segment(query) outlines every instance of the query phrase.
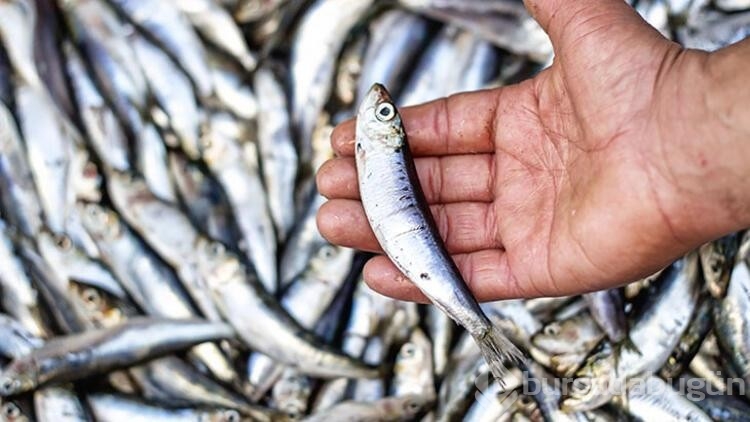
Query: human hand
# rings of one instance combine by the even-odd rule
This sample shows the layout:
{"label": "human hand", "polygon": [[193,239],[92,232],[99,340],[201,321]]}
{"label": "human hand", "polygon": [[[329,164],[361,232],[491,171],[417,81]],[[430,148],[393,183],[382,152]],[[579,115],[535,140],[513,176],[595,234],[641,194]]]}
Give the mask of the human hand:
{"label": "human hand", "polygon": [[[469,287],[480,301],[524,297],[567,295],[609,288],[649,275],[701,243],[747,225],[747,206],[728,186],[741,180],[740,173],[724,170],[746,167],[747,154],[738,158],[726,153],[726,129],[708,124],[713,112],[704,90],[710,90],[709,53],[686,50],[662,37],[621,0],[552,1],[528,0],[527,7],[550,36],[557,56],[553,65],[534,78],[517,85],[455,96],[400,110],[421,181],[442,236]],[[353,153],[354,125],[351,120],[337,127],[331,139],[338,157],[322,166],[317,178],[320,193],[330,199],[319,210],[318,225],[322,234],[333,243],[379,253],[380,249],[360,204]],[[365,281],[378,292],[404,300],[427,300],[383,255],[370,260],[364,270]]]}

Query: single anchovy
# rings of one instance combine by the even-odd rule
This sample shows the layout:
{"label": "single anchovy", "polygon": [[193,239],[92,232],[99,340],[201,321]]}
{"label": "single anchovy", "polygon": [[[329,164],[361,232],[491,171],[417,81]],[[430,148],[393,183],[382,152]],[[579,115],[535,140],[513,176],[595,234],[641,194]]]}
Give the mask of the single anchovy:
{"label": "single anchovy", "polygon": [[362,64],[362,69],[358,84],[356,99],[358,103],[364,99],[372,84],[377,83],[387,86],[394,97],[399,98],[402,82],[407,79],[408,74],[412,69],[412,65],[422,52],[430,34],[428,21],[420,16],[403,10],[394,9],[385,12],[370,24],[370,38]]}
{"label": "single anchovy", "polygon": [[[374,2],[373,0],[317,0],[305,14],[295,33],[291,57],[292,102],[292,115],[300,142],[299,147],[301,162],[309,162],[311,156],[310,139],[319,114],[330,94],[335,70],[335,59],[343,45],[347,34],[362,17]],[[337,22],[330,26],[329,22]]]}
{"label": "single anchovy", "polygon": [[10,0],[0,3],[0,38],[3,42],[4,48],[16,74],[21,80],[21,84],[27,84],[37,89],[44,89],[34,58],[34,34],[37,18],[37,12],[33,0]]}
{"label": "single anchovy", "polygon": [[656,420],[663,421],[684,421],[709,422],[713,420],[702,411],[699,407],[686,397],[676,391],[661,378],[654,376],[632,380],[627,391],[627,404],[625,409],[630,415],[639,420],[648,421]]}
{"label": "single anchovy", "polygon": [[168,161],[170,172],[179,196],[193,224],[212,239],[219,241],[226,245],[237,245],[240,240],[240,235],[233,217],[231,207],[225,193],[219,183],[211,176],[207,170],[189,161],[181,154],[170,151],[168,155]]}
{"label": "single anchovy", "polygon": [[707,289],[712,296],[718,299],[723,298],[726,294],[727,288],[736,257],[739,251],[740,241],[742,237],[741,233],[734,233],[701,246],[699,250],[699,254],[702,268]]}
{"label": "single anchovy", "polygon": [[196,245],[195,252],[198,258],[201,273],[209,275],[207,281],[212,291],[214,300],[224,317],[235,329],[240,339],[251,348],[269,356],[273,356],[277,361],[298,369],[302,373],[324,377],[359,377],[370,378],[378,376],[378,369],[366,365],[339,352],[324,344],[309,331],[299,325],[243,266],[237,257],[232,255],[220,244],[203,239]]}
{"label": "single anchovy", "polygon": [[144,178],[149,188],[158,198],[167,202],[177,203],[177,195],[170,174],[167,158],[167,153],[164,141],[156,128],[151,124],[146,124],[143,128],[141,135],[137,139],[137,161],[136,166]]}
{"label": "single anchovy", "polygon": [[2,309],[18,321],[27,330],[37,337],[46,337],[47,331],[39,311],[40,306],[37,294],[24,268],[24,264],[16,255],[14,246],[12,242],[8,226],[0,219],[0,289],[2,293]]}
{"label": "single anchovy", "polygon": [[256,68],[258,60],[250,50],[239,27],[228,12],[212,0],[171,0],[172,5],[184,14],[190,22],[207,41],[236,60],[246,72],[252,72]]}
{"label": "single anchovy", "polygon": [[356,164],[363,205],[369,222],[379,242],[386,254],[405,275],[437,306],[471,334],[479,346],[493,373],[500,380],[505,372],[504,362],[523,359],[523,354],[493,324],[483,312],[467,287],[441,239],[420,186],[400,117],[386,89],[375,84],[360,107],[357,120],[356,151]]}
{"label": "single anchovy", "polygon": [[8,358],[17,358],[29,353],[43,344],[43,340],[33,334],[17,320],[5,314],[0,314],[0,356]]}
{"label": "single anchovy", "polygon": [[391,421],[409,421],[415,418],[432,403],[432,399],[419,395],[411,395],[400,397],[387,397],[374,401],[348,401],[340,403],[324,411],[312,415],[301,420],[305,422],[321,422],[334,420],[341,421],[347,420],[380,421],[384,422]]}
{"label": "single anchovy", "polygon": [[55,421],[66,422],[86,422],[90,420],[82,402],[71,387],[59,386],[61,387],[48,387],[36,390],[33,395],[34,408],[37,419],[41,422],[51,422]]}
{"label": "single anchovy", "polygon": [[[750,236],[746,235],[740,253],[732,271],[726,295],[715,307],[713,313],[714,331],[722,351],[724,351],[723,359],[727,360],[732,370],[746,382],[750,379],[750,324],[748,324],[748,315],[750,315],[750,270],[747,259],[750,245]],[[750,398],[750,390],[746,390],[745,394]]]}
{"label": "single anchovy", "polygon": [[226,114],[216,114],[210,118],[211,127],[208,134],[203,140],[203,158],[211,171],[221,183],[232,207],[235,220],[242,233],[241,248],[256,271],[260,280],[269,292],[276,292],[278,288],[276,262],[276,235],[269,211],[265,192],[257,166],[253,166],[245,160],[238,140],[222,130],[227,126],[232,127],[237,125],[232,117]]}
{"label": "single anchovy", "polygon": [[302,214],[298,218],[296,223],[284,246],[281,256],[279,267],[280,288],[283,290],[297,277],[304,271],[311,257],[322,247],[328,243],[318,231],[316,220],[316,216],[319,208],[327,200],[316,191],[307,199],[305,208]]}
{"label": "single anchovy", "polygon": [[536,361],[551,369],[557,374],[564,377],[572,377],[588,355],[606,335],[588,312],[582,312],[567,319],[551,321],[531,338],[530,354]]}
{"label": "single anchovy", "polygon": [[282,86],[270,70],[263,68],[256,71],[254,78],[254,85],[259,107],[258,121],[258,146],[262,165],[263,177],[268,195],[268,204],[270,212],[276,227],[279,239],[284,241],[295,221],[294,187],[297,174],[297,154],[292,136],[285,92]]}
{"label": "single anchovy", "polygon": [[143,124],[141,115],[145,110],[149,96],[146,78],[138,63],[134,50],[128,41],[128,34],[134,30],[131,25],[123,23],[113,10],[99,0],[77,0],[63,2],[62,7],[69,29],[92,73],[92,79],[122,124],[122,128],[129,137],[137,137]]}
{"label": "single anchovy", "polygon": [[624,307],[624,299],[620,289],[610,289],[584,294],[583,297],[593,318],[605,332],[610,341],[617,343],[623,340],[627,335],[627,324]]}
{"label": "single anchovy", "polygon": [[716,306],[715,300],[707,295],[700,298],[688,327],[681,337],[679,342],[662,368],[659,373],[664,379],[668,379],[675,378],[682,374],[699,351],[702,344],[713,327],[713,312]]}
{"label": "single anchovy", "polygon": [[[135,25],[151,40],[163,48],[170,56],[189,76],[197,94],[201,98],[206,98],[210,96],[213,90],[204,50],[203,45],[187,19],[175,6],[172,2],[160,0],[108,0],[119,12]],[[152,64],[146,59],[142,65],[147,66]]]}
{"label": "single anchovy", "polygon": [[119,120],[109,107],[89,76],[84,64],[81,58],[70,43],[65,43],[63,47],[66,58],[68,74],[75,93],[75,99],[87,136],[98,156],[104,164],[120,171],[124,171],[130,168],[126,135],[121,128]]}
{"label": "single anchovy", "polygon": [[[173,408],[159,407],[155,405],[146,403],[132,396],[124,396],[100,393],[86,395],[86,400],[91,411],[96,420],[107,421],[152,422],[238,422],[243,420],[241,413],[233,409],[189,407]],[[264,422],[288,420],[281,415],[269,411],[263,418],[253,415],[252,419]]]}
{"label": "single anchovy", "polygon": [[[188,80],[162,50],[138,34],[132,33],[129,37],[139,62],[158,105],[166,116],[165,129],[171,130],[178,139],[182,150],[193,159],[200,159],[201,152],[199,143],[200,133],[203,117],[196,101],[193,89]],[[157,124],[161,124],[160,119],[154,119]]]}
{"label": "single anchovy", "polygon": [[26,147],[29,163],[48,227],[56,233],[64,233],[68,211],[68,204],[73,196],[71,161],[73,157],[73,140],[70,126],[60,114],[47,93],[40,88],[24,85],[16,88],[16,102],[20,119],[20,128]]}
{"label": "single anchovy", "polygon": [[495,1],[473,0],[399,0],[400,4],[409,9],[473,32],[500,47],[521,55],[527,56],[531,59],[543,63],[549,60],[553,53],[552,45],[546,33],[529,14],[522,3],[514,0]]}
{"label": "single anchovy", "polygon": [[234,63],[216,53],[209,54],[209,64],[217,102],[219,107],[228,111],[241,119],[252,120],[257,118],[259,111],[259,107],[258,100],[248,84],[245,80],[243,73]]}
{"label": "single anchovy", "polygon": [[30,166],[27,160],[25,148],[14,119],[9,109],[0,103],[0,192],[5,212],[5,218],[27,236],[32,237],[40,230],[43,224],[43,214]]}
{"label": "single anchovy", "polygon": [[429,397],[436,398],[435,381],[432,362],[432,344],[420,328],[415,328],[408,341],[401,346],[397,355],[393,371],[394,377],[391,386],[391,395],[402,396],[409,394],[419,394]]}
{"label": "single anchovy", "polygon": [[140,318],[131,320],[122,325],[107,329],[90,330],[79,334],[57,337],[26,356],[12,360],[4,369],[0,378],[0,395],[5,396],[13,395],[32,390],[39,386],[76,380],[97,374],[105,373],[114,369],[126,367],[157,357],[180,351],[200,343],[230,338],[234,336],[234,332],[228,324],[207,322],[200,320],[173,320]]}

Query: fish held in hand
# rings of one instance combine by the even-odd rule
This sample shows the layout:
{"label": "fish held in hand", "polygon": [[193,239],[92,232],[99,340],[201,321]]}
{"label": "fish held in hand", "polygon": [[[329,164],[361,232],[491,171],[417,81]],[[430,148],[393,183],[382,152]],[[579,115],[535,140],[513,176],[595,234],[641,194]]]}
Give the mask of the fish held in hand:
{"label": "fish held in hand", "polygon": [[439,308],[467,330],[477,342],[495,377],[501,380],[506,371],[505,364],[510,361],[521,361],[524,355],[485,315],[472,295],[445,247],[429,209],[418,179],[401,118],[386,88],[375,83],[361,104],[358,112],[356,132],[356,162],[359,186],[365,213],[379,243],[387,255],[401,272],[411,281]]}

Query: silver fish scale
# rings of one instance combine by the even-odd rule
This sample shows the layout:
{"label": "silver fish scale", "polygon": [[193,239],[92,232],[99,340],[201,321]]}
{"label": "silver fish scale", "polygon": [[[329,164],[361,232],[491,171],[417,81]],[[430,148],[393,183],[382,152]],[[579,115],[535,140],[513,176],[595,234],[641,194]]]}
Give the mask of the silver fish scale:
{"label": "silver fish scale", "polygon": [[[528,80],[553,62],[551,41],[519,0],[0,0],[0,361],[0,419],[14,421],[240,422],[252,421],[618,421],[627,419],[689,421],[740,420],[750,413],[750,394],[696,399],[680,391],[678,381],[699,381],[722,392],[732,387],[729,373],[750,387],[750,236],[740,231],[702,246],[658,273],[619,289],[576,296],[476,303],[441,239],[420,188],[397,109],[462,92],[498,87]],[[368,288],[362,268],[371,255],[328,242],[318,230],[316,216],[327,200],[316,190],[316,171],[335,155],[329,139],[335,125],[357,116],[354,164],[362,206],[380,247],[401,272],[434,303],[425,306],[393,299]],[[719,49],[750,35],[750,0],[628,0],[628,4],[660,33],[687,48]],[[652,390],[627,389],[621,396],[602,389],[563,389],[555,381],[640,382]],[[515,346],[529,352],[524,362],[514,360]],[[522,387],[533,384],[547,387],[535,395]],[[379,83],[396,96],[377,94]]]}

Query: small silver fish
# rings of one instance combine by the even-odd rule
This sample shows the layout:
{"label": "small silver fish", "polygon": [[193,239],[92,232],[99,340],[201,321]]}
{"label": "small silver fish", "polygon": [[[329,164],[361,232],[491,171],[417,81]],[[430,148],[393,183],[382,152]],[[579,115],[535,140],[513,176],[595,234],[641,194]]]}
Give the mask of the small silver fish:
{"label": "small silver fish", "polygon": [[356,162],[360,191],[365,212],[377,239],[384,251],[402,273],[418,287],[435,305],[448,314],[474,337],[495,376],[501,380],[505,371],[505,362],[522,360],[522,353],[486,316],[467,287],[440,237],[416,176],[416,172],[400,117],[386,89],[376,83],[361,104],[358,114],[356,132]]}

